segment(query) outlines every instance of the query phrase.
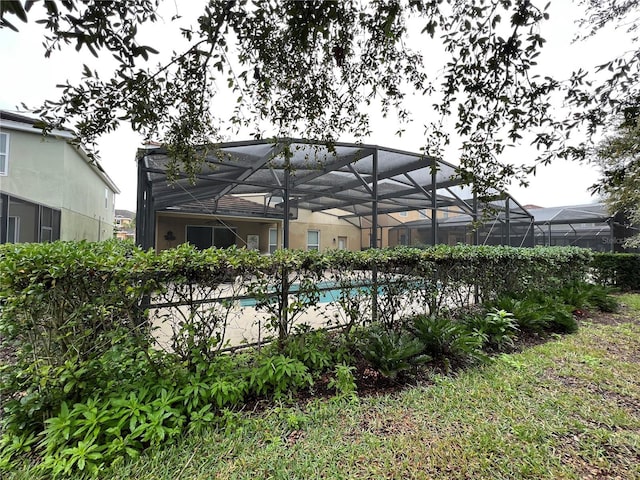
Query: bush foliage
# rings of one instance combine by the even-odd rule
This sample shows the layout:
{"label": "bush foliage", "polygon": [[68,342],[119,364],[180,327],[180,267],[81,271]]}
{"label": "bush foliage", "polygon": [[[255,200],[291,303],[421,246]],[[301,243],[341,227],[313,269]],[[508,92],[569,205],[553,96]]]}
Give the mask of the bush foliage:
{"label": "bush foliage", "polygon": [[640,291],[640,255],[636,254],[610,253],[595,253],[592,263],[592,269],[595,282],[602,285],[616,288],[625,291]]}
{"label": "bush foliage", "polygon": [[[140,250],[129,243],[111,241],[100,243],[68,242],[0,246],[0,329],[3,351],[11,353],[0,369],[0,392],[3,414],[0,468],[10,469],[16,461],[34,461],[46,475],[97,474],[104,466],[139,454],[144,448],[168,442],[185,432],[218,425],[227,411],[263,397],[286,398],[297,390],[309,388],[320,378],[329,378],[329,387],[342,397],[353,397],[356,387],[353,371],[359,357],[389,380],[411,373],[433,358],[483,359],[482,346],[497,350],[510,346],[517,332],[529,329],[572,331],[573,316],[557,294],[537,309],[542,312],[538,318],[525,318],[515,301],[527,292],[555,292],[586,278],[591,252],[574,248],[525,249],[502,247],[439,246],[425,249],[398,248],[385,250],[313,252],[279,251],[269,257],[243,249],[212,249],[201,251],[187,245],[158,253]],[[243,300],[251,300],[256,311],[266,316],[268,333],[277,341],[267,348],[223,355],[227,327]],[[328,325],[339,328],[333,333],[311,331],[299,322],[302,315],[317,309],[328,294],[343,313],[326,319]],[[478,302],[492,304],[473,321],[451,320],[451,313]],[[161,349],[154,327],[170,324],[168,345]],[[568,291],[564,293],[580,299],[581,292]]]}

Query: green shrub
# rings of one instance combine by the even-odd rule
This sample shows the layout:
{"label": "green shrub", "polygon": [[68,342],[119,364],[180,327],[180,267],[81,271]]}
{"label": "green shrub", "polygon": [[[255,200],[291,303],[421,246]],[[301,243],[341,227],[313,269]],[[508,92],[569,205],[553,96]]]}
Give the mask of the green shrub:
{"label": "green shrub", "polygon": [[298,360],[304,364],[312,374],[316,375],[321,373],[330,368],[334,365],[334,355],[332,349],[333,345],[330,336],[326,331],[320,330],[309,330],[289,337],[286,342],[281,352],[288,357]]}
{"label": "green shrub", "polygon": [[488,304],[489,307],[500,308],[512,311],[521,329],[536,332],[548,331],[562,333],[572,333],[578,330],[578,324],[573,313],[578,310],[595,309],[607,312],[615,312],[618,308],[618,302],[615,297],[611,296],[608,287],[581,282],[572,282],[560,288],[548,291],[532,291],[525,295],[518,295],[514,293],[505,294]]}
{"label": "green shrub", "polygon": [[579,310],[587,310],[590,306],[589,299],[590,293],[584,282],[574,283],[565,286],[553,292],[553,295],[574,311]]}
{"label": "green shrub", "polygon": [[362,355],[376,370],[389,379],[394,379],[400,375],[421,365],[431,360],[430,356],[423,354],[424,348],[420,340],[405,332],[389,331],[379,326],[373,326],[365,331],[359,340],[358,348]]}
{"label": "green shrub", "polygon": [[595,253],[591,265],[591,270],[594,281],[599,284],[604,286],[613,287],[623,291],[640,290],[640,255],[636,254],[610,253]]}
{"label": "green shrub", "polygon": [[335,390],[337,398],[354,398],[357,391],[357,385],[356,385],[353,373],[355,367],[343,364],[337,364],[334,369],[334,374],[328,384],[328,388]]}
{"label": "green shrub", "polygon": [[425,353],[434,358],[452,357],[461,360],[469,359],[476,360],[485,359],[482,351],[483,339],[481,335],[474,334],[463,324],[449,318],[441,317],[433,317],[425,315],[417,315],[410,323],[410,327],[418,340],[422,343]]}
{"label": "green shrub", "polygon": [[44,429],[37,436],[34,432],[6,433],[2,440],[14,446],[4,451],[0,463],[10,468],[16,454],[21,453],[20,448],[15,446],[28,442],[29,438],[38,438],[37,442],[27,443],[29,450],[42,458],[36,470],[56,476],[61,474],[66,475],[79,472],[95,476],[103,468],[126,457],[137,457],[144,448],[166,442],[178,436],[187,420],[182,404],[182,398],[176,389],[162,383],[151,385],[139,383],[126,393],[92,397],[72,405],[64,401],[60,404],[56,413],[45,421]]}
{"label": "green shrub", "polygon": [[[0,468],[9,468],[17,457],[34,459],[47,474],[88,473],[190,430],[194,431],[229,417],[227,409],[241,405],[249,395],[282,395],[313,384],[312,373],[329,370],[336,364],[332,387],[340,394],[349,395],[354,386],[349,348],[322,332],[294,332],[295,320],[304,312],[317,307],[321,297],[318,285],[328,277],[342,290],[340,303],[345,307],[345,332],[365,332],[357,341],[357,348],[372,365],[388,378],[394,378],[428,361],[427,343],[433,355],[462,355],[475,350],[483,336],[500,345],[509,336],[495,325],[471,336],[450,325],[424,327],[425,344],[404,330],[401,319],[406,303],[416,307],[415,313],[435,313],[446,306],[467,306],[476,287],[484,300],[496,298],[513,286],[520,293],[536,289],[552,289],[583,278],[591,253],[576,248],[528,249],[505,247],[436,246],[425,249],[404,248],[330,253],[286,251],[267,257],[245,249],[211,249],[200,251],[187,244],[159,253],[141,250],[130,243],[112,242],[60,242],[0,246],[0,341],[14,353],[0,369],[0,406],[3,410]],[[221,355],[229,314],[236,301],[222,298],[224,292],[238,293],[255,292],[256,306],[267,314],[279,342],[272,355]],[[182,317],[173,323],[170,353],[158,351],[148,314],[156,307]],[[554,303],[540,307],[545,313],[545,326],[571,331],[573,317]],[[373,310],[388,328],[362,329],[373,322]],[[372,293],[379,296],[374,311]],[[166,321],[160,314],[152,320]]]}
{"label": "green shrub", "polygon": [[578,282],[565,286],[554,293],[561,301],[575,310],[596,309],[607,312],[615,312],[618,308],[618,303],[616,299],[610,295],[610,289],[604,286],[592,284],[584,282]]}
{"label": "green shrub", "polygon": [[574,333],[578,328],[578,324],[573,314],[574,307],[563,302],[561,298],[551,293],[538,291],[533,291],[528,294],[526,298],[528,301],[537,303],[539,315],[544,316],[547,320],[546,330],[559,333]]}
{"label": "green shrub", "polygon": [[591,306],[594,307],[603,312],[618,312],[620,305],[617,299],[611,295],[611,289],[607,287],[600,285],[587,284],[588,286],[588,301]]}
{"label": "green shrub", "polygon": [[563,333],[575,333],[578,329],[578,324],[573,312],[572,307],[563,304],[550,298],[544,306],[545,310],[551,318],[549,325],[549,329],[554,332]]}
{"label": "green shrub", "polygon": [[249,390],[257,395],[263,395],[271,393],[277,398],[284,396],[288,392],[313,385],[313,379],[306,366],[301,361],[279,354],[272,356],[263,356],[259,358],[255,366],[250,369],[248,373],[248,382]]}
{"label": "green shrub", "polygon": [[[102,396],[129,390],[133,384],[145,383],[154,384],[170,371],[165,364],[168,359],[159,351],[140,352],[134,340],[123,340],[97,357],[82,361],[78,359],[65,361],[62,365],[52,365],[45,361],[39,359],[30,363],[28,357],[19,354],[14,362],[3,366],[0,370],[0,394],[5,412],[2,419],[4,431],[38,431],[44,427],[45,420],[53,415],[64,401],[71,404],[96,396]],[[150,368],[149,358],[152,360],[154,368]]]}
{"label": "green shrub", "polygon": [[494,308],[483,315],[470,315],[464,318],[464,322],[468,329],[478,336],[485,339],[486,343],[492,348],[500,351],[506,347],[512,347],[518,331],[518,323],[513,314],[504,310]]}
{"label": "green shrub", "polygon": [[536,299],[528,297],[516,298],[515,294],[504,294],[488,304],[488,308],[494,308],[507,311],[512,312],[519,329],[525,331],[540,333],[548,329],[553,319],[545,307]]}

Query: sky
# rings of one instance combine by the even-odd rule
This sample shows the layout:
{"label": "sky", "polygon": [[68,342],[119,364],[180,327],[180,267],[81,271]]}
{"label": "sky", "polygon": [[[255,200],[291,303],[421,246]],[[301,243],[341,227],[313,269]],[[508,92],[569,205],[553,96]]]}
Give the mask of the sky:
{"label": "sky", "polygon": [[[5,29],[0,30],[0,58],[3,72],[0,76],[0,109],[13,110],[22,103],[36,107],[46,99],[56,99],[58,94],[56,85],[79,78],[83,63],[95,63],[95,59],[85,53],[77,53],[73,48],[54,53],[49,59],[44,58],[41,27],[32,23],[20,24],[18,33]],[[553,0],[550,11],[551,19],[540,33],[548,42],[539,60],[540,68],[561,78],[567,78],[572,71],[580,67],[591,69],[609,59],[615,54],[629,49],[631,40],[621,32],[609,31],[585,42],[571,43],[577,31],[575,22],[583,13],[569,0]],[[520,204],[533,204],[545,207],[591,203],[598,200],[590,195],[588,188],[598,179],[598,171],[594,166],[567,161],[556,160],[550,166],[538,168],[537,174],[529,178],[530,186],[526,189],[513,184],[509,191]],[[116,199],[116,209],[136,210],[136,174],[135,155],[143,140],[126,125],[115,132],[102,136],[98,143],[101,164],[122,192]],[[425,143],[423,123],[419,114],[429,107],[429,98],[415,98],[411,100],[415,121],[402,126],[406,130],[400,138],[395,133],[398,129],[397,122],[391,118],[384,119],[374,114],[372,118],[372,136],[360,140],[365,143],[418,152]],[[174,49],[177,38],[171,37],[170,32],[178,32],[173,26],[166,28],[160,23],[141,33],[151,39],[147,44]],[[505,158],[516,163],[532,163],[537,152],[526,144],[509,150]],[[457,153],[454,140],[452,147],[445,151],[444,160],[455,164]],[[169,18],[177,6],[172,2],[165,2],[164,18]],[[99,58],[100,68],[108,69],[111,64],[110,58]],[[249,135],[241,135],[232,140],[249,139]],[[340,141],[354,141],[348,136],[343,136]]]}

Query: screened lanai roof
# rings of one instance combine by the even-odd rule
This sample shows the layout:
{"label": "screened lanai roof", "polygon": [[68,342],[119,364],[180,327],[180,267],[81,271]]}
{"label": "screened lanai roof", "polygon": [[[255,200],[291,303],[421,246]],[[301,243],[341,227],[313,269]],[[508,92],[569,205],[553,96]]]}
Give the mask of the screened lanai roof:
{"label": "screened lanai roof", "polygon": [[590,223],[600,223],[604,222],[612,216],[608,212],[604,204],[600,203],[591,204],[542,208],[532,208],[528,211],[533,215],[535,225],[575,224]]}
{"label": "screened lanai roof", "polygon": [[[460,184],[459,180],[454,179],[455,167],[443,161],[422,154],[369,145],[340,143],[329,145],[289,139],[284,140],[233,142],[210,147],[201,173],[197,174],[194,183],[184,174],[179,174],[173,185],[167,182],[166,175],[168,156],[163,147],[139,150],[139,158],[144,180],[151,184],[155,208],[177,210],[184,204],[205,200],[209,203],[228,194],[272,194],[280,197],[285,186],[286,162],[284,152],[287,147],[291,155],[290,161],[289,196],[298,207],[316,211],[338,208],[359,215],[371,215],[371,200],[377,163],[377,183],[378,213],[387,213],[425,207],[425,198],[429,198],[434,177],[443,194],[438,199],[438,205],[443,207],[457,201],[443,189]],[[432,165],[437,169],[432,177]]]}
{"label": "screened lanai roof", "polygon": [[[224,143],[207,147],[203,169],[193,179],[181,172],[172,183],[167,181],[168,154],[164,148],[145,148],[138,151],[138,210],[151,215],[159,211],[194,212],[200,205],[202,213],[215,214],[218,202],[227,195],[260,194],[272,200],[265,206],[264,217],[273,217],[273,207],[284,215],[283,197],[288,193],[289,211],[297,207],[315,211],[338,209],[334,214],[347,220],[351,217],[368,218],[373,224],[376,215],[428,208],[445,210],[453,206],[473,214],[473,196],[471,188],[462,186],[454,165],[430,156],[380,146],[350,143],[319,143],[296,139],[273,139]],[[236,211],[236,215],[250,215],[243,211]],[[249,214],[259,216],[260,211]]]}

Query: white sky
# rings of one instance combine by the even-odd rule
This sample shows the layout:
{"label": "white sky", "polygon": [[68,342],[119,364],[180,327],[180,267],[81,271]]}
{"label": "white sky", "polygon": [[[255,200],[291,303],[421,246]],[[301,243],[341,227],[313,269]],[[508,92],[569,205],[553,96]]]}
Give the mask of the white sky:
{"label": "white sky", "polygon": [[[57,98],[56,85],[79,78],[83,62],[95,68],[96,60],[88,54],[77,54],[73,48],[53,54],[51,58],[45,60],[40,27],[32,23],[19,25],[20,33],[6,29],[0,30],[0,58],[2,69],[0,76],[0,109],[13,110],[23,102],[29,106],[38,106],[45,99]],[[551,20],[541,33],[548,42],[539,60],[540,67],[559,78],[567,78],[571,71],[579,67],[589,69],[630,48],[630,38],[621,32],[608,32],[586,42],[571,44],[576,31],[575,21],[581,14],[578,8],[567,0],[554,0],[551,9]],[[565,161],[556,161],[547,167],[540,167],[536,176],[530,179],[531,186],[526,189],[513,185],[509,192],[522,204],[536,204],[545,207],[595,202],[586,189],[597,180],[598,172],[594,167]],[[136,168],[134,156],[143,139],[126,126],[113,133],[103,136],[99,142],[101,164],[122,191],[116,200],[116,208],[136,210]],[[424,144],[424,117],[431,103],[428,98],[411,99],[414,121],[401,127],[406,129],[401,138],[395,135],[399,125],[392,119],[372,118],[372,136],[362,142],[417,152]],[[168,38],[168,32],[177,32],[175,27],[158,24],[144,34],[154,37],[147,43],[160,50],[164,44],[170,50],[175,48],[175,38]],[[533,162],[537,151],[525,145],[510,150],[505,158],[516,163]],[[456,150],[452,146],[443,159],[456,164]],[[174,2],[165,2],[166,19],[174,13]],[[100,67],[108,66],[113,62],[108,58],[100,58]],[[345,136],[340,141],[353,141],[351,137]],[[233,140],[249,139],[248,134]]]}

